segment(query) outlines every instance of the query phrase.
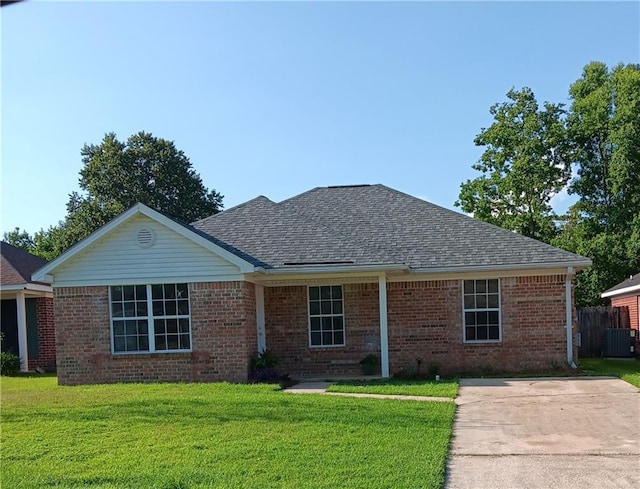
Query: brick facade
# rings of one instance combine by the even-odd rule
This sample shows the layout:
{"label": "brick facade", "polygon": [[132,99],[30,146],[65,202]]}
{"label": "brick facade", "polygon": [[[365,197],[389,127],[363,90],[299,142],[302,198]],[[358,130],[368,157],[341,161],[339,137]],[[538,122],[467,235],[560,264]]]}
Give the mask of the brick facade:
{"label": "brick facade", "polygon": [[36,299],[36,305],[37,313],[36,318],[38,334],[38,356],[34,358],[29,356],[28,365],[28,369],[33,370],[40,368],[47,370],[55,370],[56,362],[55,335],[54,304],[52,297],[40,297]]}
{"label": "brick facade", "polygon": [[264,292],[265,298],[265,324],[267,348],[279,358],[279,369],[293,376],[336,375],[361,375],[359,360],[369,353],[380,355],[380,346],[378,302],[378,286],[373,284],[348,284],[343,286],[343,297],[345,316],[345,347],[309,347],[307,286],[275,287],[266,287]]}
{"label": "brick facade", "polygon": [[[472,344],[463,342],[462,311],[462,284],[460,280],[387,283],[389,363],[391,373],[417,368],[417,358],[421,359],[423,373],[432,364],[437,364],[441,372],[446,375],[464,372],[490,373],[545,370],[566,364],[565,302],[565,277],[561,275],[505,278],[500,279],[501,298],[502,341],[498,343]],[[344,289],[346,347],[309,348],[307,309],[307,288],[303,286],[265,288],[265,315],[267,347],[280,358],[280,369],[294,376],[355,375],[362,373],[357,362],[369,353],[380,354],[378,284],[345,284]]]}
{"label": "brick facade", "polygon": [[638,330],[640,326],[639,306],[640,296],[635,295],[619,298],[611,298],[611,305],[615,307],[627,307],[629,311],[630,324],[630,328]]}
{"label": "brick facade", "polygon": [[204,382],[225,380],[234,381],[243,381],[247,379],[249,358],[255,350],[256,341],[255,292],[253,284],[242,282],[222,282],[218,283],[189,283],[191,314],[192,352],[183,353],[127,354],[113,355],[111,351],[108,287],[75,287],[55,289],[56,338],[58,376],[59,383],[66,385],[123,382]]}
{"label": "brick facade", "polygon": [[627,307],[629,312],[629,316],[630,328],[637,330],[635,344],[635,352],[636,356],[640,356],[640,295],[633,295],[624,297],[611,299],[611,305],[617,307]]}
{"label": "brick facade", "polygon": [[388,308],[390,369],[392,373],[404,368],[417,369],[417,358],[422,358],[423,369],[435,363],[443,374],[454,374],[464,372],[482,373],[501,372],[528,372],[566,365],[565,304],[565,277],[560,275],[549,276],[500,278],[502,338],[501,343],[463,343],[462,306],[462,285],[460,280],[422,282],[388,283]]}
{"label": "brick facade", "polygon": [[[502,338],[500,343],[471,344],[463,342],[462,313],[462,281],[446,280],[415,282],[389,282],[387,286],[389,361],[392,374],[404,369],[417,369],[416,359],[421,358],[423,373],[434,363],[444,375],[466,372],[534,372],[566,364],[565,305],[565,277],[561,275],[500,278]],[[193,351],[188,353],[111,354],[108,287],[55,288],[57,331],[56,337],[59,383],[66,384],[165,381],[243,381],[247,379],[249,357],[257,350],[257,337],[254,284],[245,282],[189,283]],[[361,375],[359,361],[370,352],[380,356],[378,284],[343,284],[345,320],[345,347],[309,347],[307,286],[264,287],[266,346],[280,359],[279,370],[295,377]]]}

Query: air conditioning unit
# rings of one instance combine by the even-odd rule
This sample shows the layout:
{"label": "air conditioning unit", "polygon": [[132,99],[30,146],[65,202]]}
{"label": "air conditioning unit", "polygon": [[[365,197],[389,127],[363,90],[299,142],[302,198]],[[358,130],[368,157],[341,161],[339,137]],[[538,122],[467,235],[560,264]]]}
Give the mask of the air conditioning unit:
{"label": "air conditioning unit", "polygon": [[604,329],[603,348],[603,357],[618,357],[623,358],[634,357],[635,330],[629,329]]}

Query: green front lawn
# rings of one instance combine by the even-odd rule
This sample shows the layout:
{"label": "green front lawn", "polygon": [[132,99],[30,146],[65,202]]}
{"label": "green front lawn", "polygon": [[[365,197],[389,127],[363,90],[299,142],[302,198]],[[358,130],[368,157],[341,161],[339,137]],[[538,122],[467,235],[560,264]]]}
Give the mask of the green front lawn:
{"label": "green front lawn", "polygon": [[458,382],[455,380],[443,380],[439,381],[388,379],[371,379],[373,380],[355,381],[344,381],[331,385],[327,390],[330,392],[353,393],[379,394],[388,395],[404,395],[434,397],[439,397],[456,398],[458,391]]}
{"label": "green front lawn", "polygon": [[593,375],[612,376],[619,377],[623,380],[635,386],[640,388],[640,361],[636,360],[616,360],[596,358],[585,358],[579,360],[579,368],[587,375]]}
{"label": "green front lawn", "polygon": [[58,387],[55,378],[2,377],[2,406],[1,427],[2,459],[1,486],[9,488],[73,487],[110,488],[266,488],[441,488],[455,408],[454,404],[287,394],[267,385],[197,384],[142,384]]}

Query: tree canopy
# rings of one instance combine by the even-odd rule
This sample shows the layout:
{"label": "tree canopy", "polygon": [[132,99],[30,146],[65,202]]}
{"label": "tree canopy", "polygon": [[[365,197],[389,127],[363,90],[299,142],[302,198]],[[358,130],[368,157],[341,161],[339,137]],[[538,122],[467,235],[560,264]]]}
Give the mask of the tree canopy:
{"label": "tree canopy", "polygon": [[65,219],[56,226],[37,232],[32,239],[26,232],[17,229],[10,233],[5,233],[5,238],[8,242],[47,259],[52,259],[138,202],[145,204],[184,222],[190,222],[219,212],[222,207],[222,195],[215,191],[207,189],[186,155],[175,147],[174,143],[145,132],[140,132],[128,138],[126,142],[119,141],[114,133],[107,133],[99,145],[84,145],[81,151],[83,166],[80,171],[79,186],[81,191],[70,194]]}
{"label": "tree canopy", "polygon": [[593,62],[584,68],[582,75],[569,89],[571,105],[567,120],[568,136],[575,149],[576,174],[569,186],[569,192],[578,196],[578,200],[570,209],[561,235],[553,244],[592,258],[593,266],[578,276],[577,305],[599,304],[601,292],[640,270],[640,65],[619,65],[610,70],[603,63]]}
{"label": "tree canopy", "polygon": [[[569,87],[570,107],[566,112],[562,105],[547,103],[540,109],[531,89],[511,90],[507,95],[509,101],[490,107],[495,122],[476,137],[475,144],[486,148],[481,158],[473,167],[483,175],[462,184],[457,205],[477,218],[552,244],[593,259],[593,266],[580,273],[576,280],[576,305],[581,306],[601,304],[600,293],[640,270],[640,65],[621,64],[610,70],[604,63],[593,62],[585,66],[581,77]],[[549,200],[564,188],[579,198],[565,216],[555,216]]]}
{"label": "tree canopy", "polygon": [[550,204],[551,198],[565,187],[570,175],[569,162],[570,149],[566,143],[566,132],[562,119],[564,112],[561,105],[546,103],[540,109],[532,89],[524,88],[519,91],[512,89],[507,94],[509,101],[493,105],[490,110],[495,122],[488,128],[483,128],[475,140],[475,144],[486,148],[479,161],[471,167],[483,174],[461,185],[460,195],[456,205],[477,218],[543,241],[549,241],[556,233],[554,222],[556,217]]}

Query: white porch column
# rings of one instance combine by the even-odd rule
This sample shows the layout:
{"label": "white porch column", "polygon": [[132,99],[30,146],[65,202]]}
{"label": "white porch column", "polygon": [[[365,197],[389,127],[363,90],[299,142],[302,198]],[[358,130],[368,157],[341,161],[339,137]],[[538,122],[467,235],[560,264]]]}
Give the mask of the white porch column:
{"label": "white porch column", "polygon": [[386,279],[386,275],[383,273],[379,275],[379,302],[380,324],[380,338],[381,360],[381,374],[383,378],[387,378],[390,376],[389,369],[388,346],[388,335],[387,312],[387,300]]}
{"label": "white porch column", "polygon": [[263,352],[266,348],[266,334],[265,325],[264,302],[264,286],[255,284],[256,306],[256,312],[257,334],[257,344],[258,352]]}
{"label": "white porch column", "polygon": [[20,361],[20,370],[25,373],[28,369],[28,354],[27,331],[26,315],[25,296],[24,291],[19,291],[16,296],[17,314],[18,338],[18,345]]}

